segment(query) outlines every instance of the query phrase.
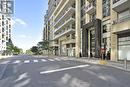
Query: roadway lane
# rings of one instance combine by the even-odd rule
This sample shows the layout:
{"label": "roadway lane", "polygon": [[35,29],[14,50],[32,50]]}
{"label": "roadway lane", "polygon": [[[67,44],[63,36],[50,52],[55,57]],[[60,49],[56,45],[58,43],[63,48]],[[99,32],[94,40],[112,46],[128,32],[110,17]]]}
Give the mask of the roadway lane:
{"label": "roadway lane", "polygon": [[8,63],[8,65],[4,74],[3,75],[1,80],[0,81],[0,87],[130,87],[130,73],[115,68],[97,65],[89,64],[84,63],[72,60],[67,60],[55,58],[43,58],[41,57],[39,58],[27,55],[20,55],[22,56],[17,56],[5,61],[1,62],[0,61],[1,66],[3,62]]}

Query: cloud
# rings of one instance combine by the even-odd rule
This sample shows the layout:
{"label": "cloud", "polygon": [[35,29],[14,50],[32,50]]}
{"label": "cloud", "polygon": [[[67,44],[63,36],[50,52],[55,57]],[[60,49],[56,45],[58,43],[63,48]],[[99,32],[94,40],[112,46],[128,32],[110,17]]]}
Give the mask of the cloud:
{"label": "cloud", "polygon": [[17,18],[16,20],[15,18],[15,22],[25,26],[27,25],[27,23],[21,19]]}
{"label": "cloud", "polygon": [[19,18],[15,18],[17,19],[12,19],[11,24],[12,22],[13,27],[14,26],[17,24],[24,26],[27,26],[27,23],[23,20]]}

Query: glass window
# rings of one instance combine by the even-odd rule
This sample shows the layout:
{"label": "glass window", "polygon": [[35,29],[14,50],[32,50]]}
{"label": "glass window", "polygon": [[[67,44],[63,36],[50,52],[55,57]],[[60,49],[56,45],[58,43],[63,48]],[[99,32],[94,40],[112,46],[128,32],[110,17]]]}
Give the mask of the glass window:
{"label": "glass window", "polygon": [[85,5],[85,0],[81,0],[81,7]]}
{"label": "glass window", "polygon": [[110,0],[103,0],[103,17],[111,16],[110,15]]}

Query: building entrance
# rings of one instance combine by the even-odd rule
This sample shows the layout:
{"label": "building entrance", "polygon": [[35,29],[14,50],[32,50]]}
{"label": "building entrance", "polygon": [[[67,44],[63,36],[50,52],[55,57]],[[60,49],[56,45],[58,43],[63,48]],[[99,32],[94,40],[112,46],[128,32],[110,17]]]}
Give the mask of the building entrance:
{"label": "building entrance", "polygon": [[130,36],[126,36],[128,37],[119,37],[118,40],[118,56],[119,60],[124,60],[124,58],[127,58],[127,60],[130,60]]}
{"label": "building entrance", "polygon": [[90,57],[94,57],[95,55],[95,30],[93,29],[91,30],[90,31]]}

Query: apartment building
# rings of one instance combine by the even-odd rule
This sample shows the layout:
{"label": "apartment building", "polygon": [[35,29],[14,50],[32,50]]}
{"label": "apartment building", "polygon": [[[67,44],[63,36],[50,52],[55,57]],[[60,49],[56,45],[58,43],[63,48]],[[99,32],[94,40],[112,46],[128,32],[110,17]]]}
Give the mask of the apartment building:
{"label": "apartment building", "polygon": [[[49,43],[50,41],[49,45],[51,49],[52,47],[51,54],[65,56],[74,56],[76,55],[75,52],[76,41],[75,36],[76,31],[75,22],[76,22],[75,20],[75,15],[76,17],[75,10],[76,12],[75,5],[75,0],[49,0],[48,3],[48,17],[47,24],[45,24],[43,34],[44,32],[44,37],[48,36],[47,35],[47,31],[49,34]],[[80,21],[79,21],[76,23],[80,24]],[[77,28],[79,27],[81,26],[77,26]],[[80,43],[80,41],[77,42]],[[77,45],[77,46],[81,47],[78,45]],[[79,48],[78,52],[80,50]],[[48,30],[47,28],[48,26]],[[78,33],[77,35],[79,35]],[[79,10],[80,12],[80,9]],[[79,56],[79,53],[78,54]]]}
{"label": "apartment building", "polygon": [[123,60],[124,58],[128,58],[126,59],[130,60],[130,0],[114,0],[110,3],[112,3],[112,10],[111,15],[112,21],[111,19],[112,24],[111,35],[111,56],[112,60]]}
{"label": "apartment building", "polygon": [[11,41],[11,17],[9,15],[1,14],[0,15],[0,56],[4,51],[5,53],[7,46],[8,41],[9,43],[9,38]]}
{"label": "apartment building", "polygon": [[125,58],[129,59],[130,60],[130,13],[130,0],[58,0],[54,0],[55,2],[55,7],[52,12],[50,18],[49,16],[50,26],[49,24],[52,34],[50,34],[50,38],[52,39],[53,45],[55,44],[56,50],[53,52],[55,52],[59,55],[68,56],[75,56],[79,58],[80,54],[84,57],[92,57],[101,58],[101,56],[102,52],[107,53],[105,54],[110,53],[110,59],[115,61],[116,60],[121,60]]}
{"label": "apartment building", "polygon": [[102,20],[101,15],[102,15],[101,13],[101,9],[99,9],[99,3],[101,7],[101,0],[82,0],[82,5],[81,3],[82,11],[81,9],[82,22],[81,20],[82,26],[82,52],[83,56],[92,57],[94,57],[99,58],[100,56],[101,40],[101,25],[102,21],[101,18]]}
{"label": "apartment building", "polygon": [[99,58],[101,57],[102,48],[104,49],[105,53],[110,52],[111,56],[111,60],[122,60],[126,57],[129,61],[130,59],[130,29],[129,25],[130,15],[130,0],[82,0],[81,11],[81,17],[82,15],[81,24],[83,25],[82,28],[82,52],[83,56],[87,56],[89,57],[93,56]]}
{"label": "apartment building", "polygon": [[49,27],[48,14],[48,10],[47,10],[45,15],[44,18],[44,23],[43,36],[43,40],[45,41],[49,41]]}

